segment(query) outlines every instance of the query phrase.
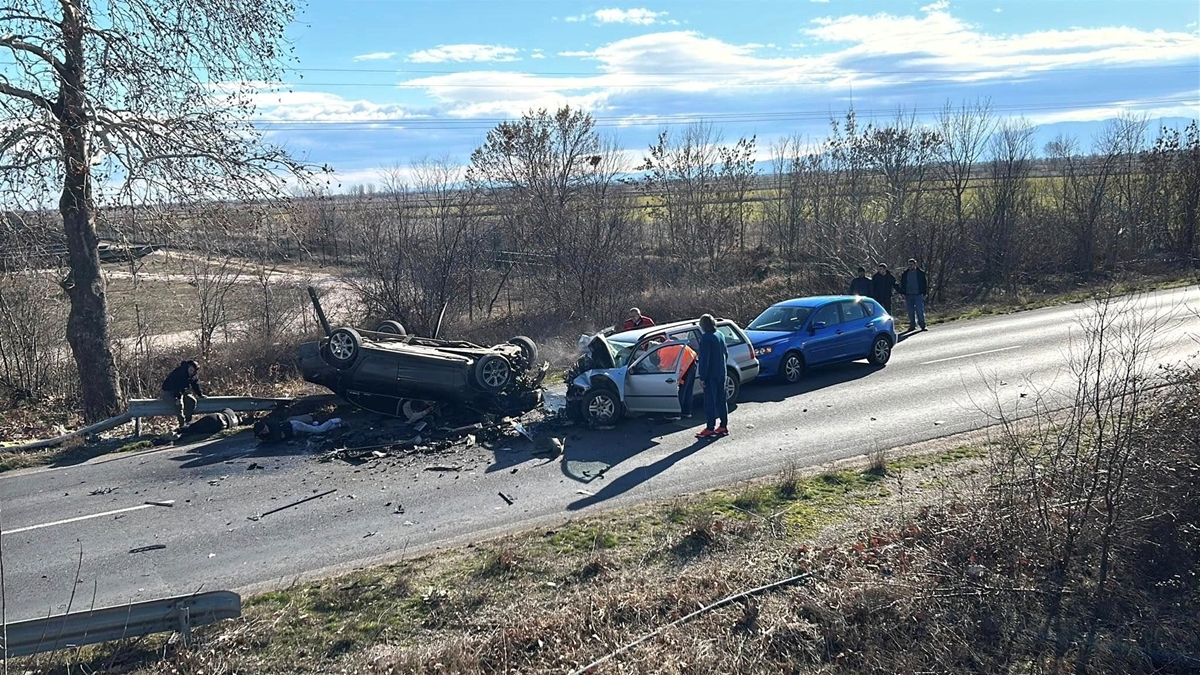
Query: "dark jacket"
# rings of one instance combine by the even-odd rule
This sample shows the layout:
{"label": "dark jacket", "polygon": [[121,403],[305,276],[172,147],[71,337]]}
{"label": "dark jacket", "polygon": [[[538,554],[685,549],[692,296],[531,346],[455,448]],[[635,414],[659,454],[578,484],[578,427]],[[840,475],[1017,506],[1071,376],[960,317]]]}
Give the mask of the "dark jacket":
{"label": "dark jacket", "polygon": [[192,361],[184,361],[169,374],[163,382],[161,390],[179,396],[189,389],[197,396],[203,396],[203,394],[197,378],[189,374],[189,368],[196,363]]}
{"label": "dark jacket", "polygon": [[237,426],[239,422],[237,415],[230,409],[225,409],[219,412],[207,414],[179,430],[181,435],[210,435]]}
{"label": "dark jacket", "polygon": [[856,277],[851,280],[849,287],[849,293],[852,295],[871,297],[873,286],[871,279],[866,277]]}
{"label": "dark jacket", "polygon": [[703,333],[700,338],[700,345],[696,372],[699,379],[705,382],[717,382],[724,383],[726,376],[726,367],[728,356],[728,349],[724,335],[719,332]]}
{"label": "dark jacket", "polygon": [[872,277],[871,282],[872,288],[871,297],[886,307],[889,300],[896,285],[896,280],[890,271],[884,274],[876,272]]}
{"label": "dark jacket", "polygon": [[898,289],[901,294],[908,294],[908,289],[907,280],[910,274],[915,274],[916,276],[919,295],[926,295],[928,290],[927,278],[926,271],[919,269],[912,270],[907,268],[902,274],[898,285]]}

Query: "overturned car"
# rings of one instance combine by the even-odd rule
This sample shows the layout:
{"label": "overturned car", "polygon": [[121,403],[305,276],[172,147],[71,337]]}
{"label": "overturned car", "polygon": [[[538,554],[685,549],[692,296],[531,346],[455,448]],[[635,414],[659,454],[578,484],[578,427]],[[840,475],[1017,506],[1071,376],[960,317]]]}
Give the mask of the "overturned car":
{"label": "overturned car", "polygon": [[385,321],[372,332],[348,327],[330,328],[313,293],[314,306],[326,332],[325,339],[300,345],[297,363],[304,380],[330,389],[347,401],[366,409],[389,415],[401,415],[405,402],[412,399],[457,404],[484,412],[513,413],[530,411],[541,403],[540,385],[548,368],[548,363],[538,364],[538,346],[528,337],[518,336],[504,344],[487,347],[468,342],[407,335],[398,322]]}

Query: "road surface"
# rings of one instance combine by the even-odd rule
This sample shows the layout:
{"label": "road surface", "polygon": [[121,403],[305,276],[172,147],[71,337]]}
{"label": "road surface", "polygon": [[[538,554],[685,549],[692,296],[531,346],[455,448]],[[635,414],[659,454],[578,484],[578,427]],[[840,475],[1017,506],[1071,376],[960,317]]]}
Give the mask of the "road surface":
{"label": "road surface", "polygon": [[[886,369],[857,363],[814,371],[796,387],[759,383],[746,388],[731,421],[732,437],[703,445],[693,439],[697,427],[643,419],[627,420],[609,431],[572,431],[564,461],[531,460],[529,442],[515,441],[510,448],[456,456],[381,461],[355,466],[339,462],[319,463],[300,446],[259,450],[244,434],[202,445],[103,457],[82,464],[0,474],[0,496],[9,621],[65,611],[74,589],[73,609],[116,604],[202,590],[265,588],[306,578],[616,506],[657,499],[775,473],[788,464],[814,465],[986,426],[998,403],[1011,411],[1028,409],[1040,392],[1067,388],[1070,377],[1065,365],[1084,305],[1074,305],[942,325],[902,341]],[[1200,329],[1200,289],[1193,287],[1138,297],[1114,317],[1119,324],[1153,315],[1166,317],[1154,354],[1156,362],[1177,362],[1193,354]],[[255,519],[258,515],[331,489],[337,492]],[[426,471],[428,464],[460,464],[460,472]]]}

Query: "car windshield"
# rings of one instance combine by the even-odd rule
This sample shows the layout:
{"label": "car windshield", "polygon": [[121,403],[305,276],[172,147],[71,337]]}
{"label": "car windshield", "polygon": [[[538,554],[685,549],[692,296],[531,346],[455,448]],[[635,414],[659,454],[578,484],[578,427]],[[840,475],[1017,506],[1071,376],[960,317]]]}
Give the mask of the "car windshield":
{"label": "car windshield", "polygon": [[800,330],[811,312],[811,308],[804,307],[774,306],[769,308],[749,324],[748,328],[752,330],[789,332]]}
{"label": "car windshield", "polygon": [[617,339],[610,338],[608,341],[615,352],[614,361],[617,367],[627,366],[634,356],[634,349],[637,342],[629,342]]}

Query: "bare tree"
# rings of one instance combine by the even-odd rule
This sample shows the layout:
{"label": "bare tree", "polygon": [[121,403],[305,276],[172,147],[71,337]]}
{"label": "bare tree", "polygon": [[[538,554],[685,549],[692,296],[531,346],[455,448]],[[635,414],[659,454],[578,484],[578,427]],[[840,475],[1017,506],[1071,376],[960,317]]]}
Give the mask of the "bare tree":
{"label": "bare tree", "polygon": [[991,140],[988,181],[981,193],[981,204],[985,215],[982,221],[978,238],[981,272],[985,291],[998,284],[1008,283],[1012,278],[1017,232],[1029,210],[1030,194],[1029,178],[1034,155],[1033,140],[1034,127],[1024,119],[1003,121]]}
{"label": "bare tree", "polygon": [[115,413],[121,402],[121,389],[110,341],[104,277],[101,273],[96,225],[97,194],[94,186],[123,182],[136,175],[138,193],[150,200],[168,200],[180,194],[232,200],[281,186],[277,171],[299,169],[282,152],[262,145],[261,136],[248,121],[254,83],[278,81],[287,47],[284,32],[296,10],[291,0],[169,2],[165,0],[116,0],[101,4],[75,0],[7,0],[0,9],[0,44],[15,61],[0,74],[0,170],[4,179],[29,186],[25,197],[37,207],[48,203],[50,190],[61,193],[58,201],[69,257],[69,273],[62,283],[72,304],[66,332],[80,374],[84,417],[91,420]]}
{"label": "bare tree", "polygon": [[937,126],[942,142],[939,155],[941,177],[949,189],[954,221],[947,226],[934,222],[930,228],[928,255],[934,274],[933,284],[935,297],[942,300],[952,263],[961,253],[962,242],[967,233],[968,222],[976,216],[970,211],[975,202],[967,200],[977,165],[985,149],[995,123],[990,100],[984,99],[969,104],[964,102],[956,109],[948,101],[939,114]]}

